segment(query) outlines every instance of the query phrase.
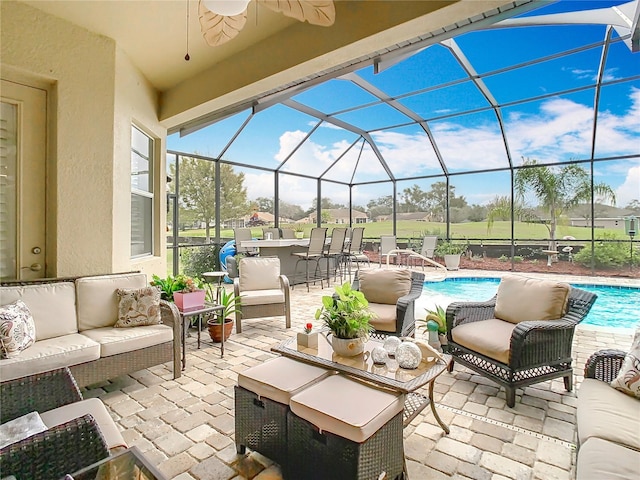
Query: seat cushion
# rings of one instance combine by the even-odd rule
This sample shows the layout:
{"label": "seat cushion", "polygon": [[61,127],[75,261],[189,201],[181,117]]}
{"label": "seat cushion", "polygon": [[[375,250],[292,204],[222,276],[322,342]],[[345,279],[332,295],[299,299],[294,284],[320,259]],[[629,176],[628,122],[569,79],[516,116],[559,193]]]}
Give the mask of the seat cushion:
{"label": "seat cushion", "polygon": [[122,435],[101,400],[95,398],[91,398],[66,405],[40,414],[41,418],[45,425],[49,428],[62,424],[84,415],[89,414],[94,418],[100,430],[109,449],[120,447],[128,448]]}
{"label": "seat cushion", "polygon": [[341,375],[333,375],[303,390],[291,398],[290,407],[293,413],[314,425],[322,431],[326,431],[358,443],[364,442],[396,415],[404,409],[404,395],[380,390],[365,385],[359,382],[351,380]]}
{"label": "seat cushion", "polygon": [[0,378],[4,381],[63,367],[75,365],[98,359],[100,355],[100,345],[96,342],[81,334],[76,333],[50,339],[35,342],[32,346],[20,353],[17,357],[0,360]]}
{"label": "seat cushion", "polygon": [[495,312],[496,318],[514,323],[536,320],[555,320],[560,318],[565,314],[571,288],[569,284],[547,280],[536,279],[513,275],[506,275],[502,279],[498,287],[496,299]]}
{"label": "seat cushion", "polygon": [[471,350],[508,365],[510,358],[510,346],[512,333],[516,326],[516,324],[497,319],[488,319],[459,325],[452,329],[451,333],[453,341]]}
{"label": "seat cushion", "polygon": [[640,452],[615,443],[598,438],[591,438],[584,444],[580,446],[577,457],[576,476],[576,480],[626,480],[638,478],[640,467]]}
{"label": "seat cushion", "polygon": [[0,303],[3,305],[14,302],[19,299],[23,301],[30,311],[34,320],[36,335],[36,341],[38,341],[78,332],[76,309],[76,296],[75,285],[71,282],[58,282],[49,284],[3,287],[0,288]]}
{"label": "seat cushion", "polygon": [[146,275],[141,273],[133,273],[131,274],[109,275],[90,277],[84,277],[76,280],[78,331],[82,331],[97,328],[114,326],[118,318],[118,306],[119,300],[115,290],[119,288],[136,289],[144,287],[148,284]]}
{"label": "seat cushion", "polygon": [[173,331],[171,327],[166,325],[150,325],[148,326],[141,326],[134,328],[126,328],[106,327],[83,331],[82,334],[96,342],[100,345],[100,357],[106,357],[122,353],[129,352],[156,345],[172,341],[173,337]]}
{"label": "seat cushion", "polygon": [[390,305],[386,304],[373,303],[369,302],[369,309],[376,314],[375,318],[371,319],[370,323],[377,331],[392,332],[396,331],[396,323],[397,307],[395,303]]}
{"label": "seat cushion", "polygon": [[576,420],[577,424],[578,440],[580,444],[585,444],[591,438],[599,438],[616,443],[627,445],[640,451],[640,400],[612,388],[609,384],[596,379],[585,378],[578,391]]}
{"label": "seat cushion", "polygon": [[261,397],[265,397],[287,406],[291,397],[309,386],[332,374],[331,371],[283,357],[277,357],[273,359],[238,373],[238,385],[243,388],[256,394]]}
{"label": "seat cushion", "polygon": [[240,260],[239,267],[239,283],[241,292],[245,291],[279,289],[280,285],[279,277],[280,273],[280,259],[275,257],[245,257]]}
{"label": "seat cushion", "polygon": [[285,303],[285,296],[283,290],[279,289],[272,289],[248,291],[242,291],[240,295],[241,305],[256,305]]}
{"label": "seat cushion", "polygon": [[358,272],[359,282],[359,289],[364,295],[369,302],[395,305],[400,297],[408,294],[411,288],[411,272],[408,270],[370,270],[364,271],[362,270]]}

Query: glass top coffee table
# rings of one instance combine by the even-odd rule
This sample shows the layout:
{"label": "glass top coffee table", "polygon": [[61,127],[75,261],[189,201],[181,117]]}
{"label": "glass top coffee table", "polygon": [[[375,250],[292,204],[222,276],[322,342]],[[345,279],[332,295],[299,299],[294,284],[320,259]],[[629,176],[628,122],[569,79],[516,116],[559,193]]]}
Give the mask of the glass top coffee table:
{"label": "glass top coffee table", "polygon": [[[405,426],[429,404],[434,417],[443,430],[448,434],[450,429],[444,424],[437,413],[433,399],[433,392],[435,379],[444,372],[451,360],[451,356],[444,354],[442,359],[434,357],[422,362],[416,369],[407,369],[401,368],[393,357],[389,357],[384,365],[376,365],[371,358],[370,353],[375,346],[382,346],[383,340],[370,339],[365,346],[365,353],[352,357],[345,357],[335,354],[324,332],[320,332],[317,347],[307,347],[298,345],[296,336],[288,339],[273,347],[273,351],[290,358],[324,368],[333,370],[406,394],[403,422]],[[415,391],[428,384],[428,397]]]}

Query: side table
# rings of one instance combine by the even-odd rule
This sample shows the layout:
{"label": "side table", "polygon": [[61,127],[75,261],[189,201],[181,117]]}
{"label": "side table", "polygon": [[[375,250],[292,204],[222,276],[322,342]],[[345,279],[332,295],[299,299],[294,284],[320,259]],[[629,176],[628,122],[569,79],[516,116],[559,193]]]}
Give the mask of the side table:
{"label": "side table", "polygon": [[102,460],[78,471],[67,475],[60,480],[92,480],[108,478],[117,478],[123,480],[165,480],[168,478],[163,475],[146,459],[142,453],[135,445],[126,450],[115,455]]}
{"label": "side table", "polygon": [[[201,340],[202,319],[204,315],[212,312],[221,311],[224,307],[218,304],[206,304],[202,307],[188,310],[178,310],[181,318],[182,329],[181,330],[182,356],[182,369],[184,370],[186,366],[186,333],[192,318],[196,318],[198,323],[197,330],[197,346],[200,350]],[[221,359],[224,354],[224,337],[223,335],[221,346]]]}

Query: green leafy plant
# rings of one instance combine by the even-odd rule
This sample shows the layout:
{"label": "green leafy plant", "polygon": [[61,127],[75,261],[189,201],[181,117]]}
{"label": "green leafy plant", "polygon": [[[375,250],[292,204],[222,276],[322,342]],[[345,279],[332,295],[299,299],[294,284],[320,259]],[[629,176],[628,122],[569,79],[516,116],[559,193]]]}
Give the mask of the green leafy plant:
{"label": "green leafy plant", "polygon": [[219,318],[223,319],[228,318],[237,313],[241,313],[241,309],[240,298],[235,296],[234,292],[229,292],[225,289],[222,288],[220,291],[219,303],[224,307],[220,312]]}
{"label": "green leafy plant", "polygon": [[454,243],[450,241],[441,241],[437,246],[435,250],[434,254],[439,257],[443,257],[445,255],[453,255],[462,254],[466,252],[468,248],[467,244],[458,243]]}
{"label": "green leafy plant", "polygon": [[426,309],[426,316],[424,320],[416,320],[417,325],[418,323],[418,328],[428,331],[427,324],[430,320],[435,321],[438,325],[438,333],[442,334],[446,334],[447,330],[446,317],[446,310],[442,307],[436,304],[434,309]]}
{"label": "green leafy plant", "polygon": [[294,224],[293,230],[296,232],[304,232],[305,230],[305,228],[303,224],[297,223],[298,224]]}
{"label": "green leafy plant", "polygon": [[352,339],[366,336],[374,330],[369,321],[376,315],[368,309],[368,302],[362,292],[352,289],[350,284],[347,282],[340,286],[335,286],[335,295],[322,297],[323,306],[317,310],[315,316],[316,320],[322,320],[325,326],[329,328],[335,337],[345,339]]}
{"label": "green leafy plant", "polygon": [[181,260],[184,274],[194,277],[199,277],[202,273],[214,270],[219,270],[219,254],[220,246],[198,246],[195,247],[184,249]]}
{"label": "green leafy plant", "polygon": [[200,278],[196,278],[181,274],[174,277],[169,275],[164,279],[157,276],[158,275],[153,275],[151,285],[159,287],[161,291],[162,298],[169,301],[173,301],[173,294],[176,292],[193,292],[197,290],[203,289],[203,282]]}
{"label": "green leafy plant", "polygon": [[510,258],[505,255],[502,255],[497,259],[501,262],[507,262],[509,259]]}
{"label": "green leafy plant", "polygon": [[523,257],[518,255],[517,255],[513,257],[514,264],[515,263],[522,263],[523,261]]}
{"label": "green leafy plant", "polygon": [[[596,268],[614,268],[628,265],[631,261],[631,253],[628,242],[618,242],[596,241],[594,245],[594,263]],[[589,267],[591,266],[591,249],[587,247],[582,249],[574,255],[574,261],[579,264]],[[598,240],[619,240],[620,237],[612,233],[604,233],[598,236]],[[634,246],[633,257],[633,263],[636,265],[640,263],[640,249]]]}

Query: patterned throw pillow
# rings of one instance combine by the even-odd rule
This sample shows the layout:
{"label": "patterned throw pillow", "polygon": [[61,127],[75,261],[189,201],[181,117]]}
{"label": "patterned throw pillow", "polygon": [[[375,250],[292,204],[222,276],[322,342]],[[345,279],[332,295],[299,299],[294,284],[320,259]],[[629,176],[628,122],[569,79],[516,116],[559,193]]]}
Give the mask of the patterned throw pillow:
{"label": "patterned throw pillow", "polygon": [[119,296],[118,319],[114,326],[119,328],[122,327],[131,327],[153,325],[161,324],[160,301],[161,292],[157,287],[151,286],[138,289],[117,289],[115,293]]}
{"label": "patterned throw pillow", "polygon": [[36,336],[35,324],[30,311],[26,305],[21,299],[14,302],[0,307],[0,358],[9,358],[18,356],[21,352],[30,346],[35,342]]}
{"label": "patterned throw pillow", "polygon": [[627,394],[640,399],[640,328],[636,330],[630,351],[626,355],[617,378],[611,382],[611,386]]}

